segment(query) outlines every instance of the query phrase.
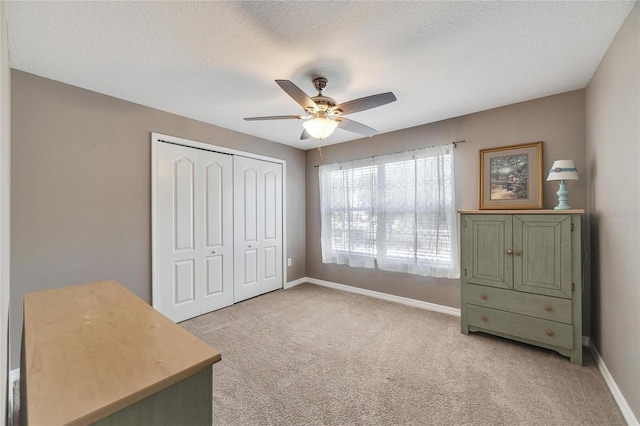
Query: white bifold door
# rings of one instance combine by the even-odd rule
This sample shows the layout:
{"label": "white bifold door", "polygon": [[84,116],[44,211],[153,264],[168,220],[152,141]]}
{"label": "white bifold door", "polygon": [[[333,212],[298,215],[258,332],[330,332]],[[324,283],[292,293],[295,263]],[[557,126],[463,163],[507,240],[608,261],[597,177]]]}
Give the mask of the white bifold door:
{"label": "white bifold door", "polygon": [[157,143],[156,215],[155,248],[154,307],[173,320],[177,322],[233,304],[233,156],[167,143]]}
{"label": "white bifold door", "polygon": [[234,268],[235,293],[233,298],[236,302],[281,288],[283,284],[282,231],[282,164],[273,163],[239,156],[234,156],[234,224],[235,229]]}
{"label": "white bifold door", "polygon": [[283,275],[282,164],[157,141],[156,156],[154,211],[154,249],[153,306],[174,321],[179,322],[232,304],[283,287]]}

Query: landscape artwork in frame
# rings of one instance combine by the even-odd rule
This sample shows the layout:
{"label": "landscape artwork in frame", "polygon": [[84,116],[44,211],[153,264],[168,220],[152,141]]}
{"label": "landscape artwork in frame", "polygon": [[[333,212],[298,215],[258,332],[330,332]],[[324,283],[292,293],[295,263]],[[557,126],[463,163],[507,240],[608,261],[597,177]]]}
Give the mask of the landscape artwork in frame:
{"label": "landscape artwork in frame", "polygon": [[533,142],[531,143],[480,150],[480,209],[542,209],[542,142]]}

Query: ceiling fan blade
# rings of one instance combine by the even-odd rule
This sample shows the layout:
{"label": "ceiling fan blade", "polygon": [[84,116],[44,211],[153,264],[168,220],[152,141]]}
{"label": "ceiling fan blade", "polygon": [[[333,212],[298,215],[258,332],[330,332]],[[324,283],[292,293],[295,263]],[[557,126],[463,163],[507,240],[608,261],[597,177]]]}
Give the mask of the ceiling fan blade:
{"label": "ceiling fan blade", "polygon": [[338,121],[338,127],[351,132],[360,134],[366,136],[373,136],[378,133],[376,130],[358,122],[341,117],[340,117],[335,120]]}
{"label": "ceiling fan blade", "polygon": [[340,110],[343,115],[357,112],[377,107],[397,100],[395,96],[392,92],[386,92],[353,100],[337,105],[331,109],[333,111]]}
{"label": "ceiling fan blade", "polygon": [[291,97],[298,103],[306,110],[309,109],[316,110],[317,106],[315,102],[303,91],[293,83],[288,80],[275,80],[278,85]]}
{"label": "ceiling fan blade", "polygon": [[297,115],[288,115],[284,116],[273,116],[255,117],[251,117],[245,118],[243,119],[247,121],[268,120],[291,119],[301,119],[304,117]]}
{"label": "ceiling fan blade", "polygon": [[308,133],[306,129],[303,129],[303,131],[300,137],[300,140],[305,140],[311,138],[311,135]]}

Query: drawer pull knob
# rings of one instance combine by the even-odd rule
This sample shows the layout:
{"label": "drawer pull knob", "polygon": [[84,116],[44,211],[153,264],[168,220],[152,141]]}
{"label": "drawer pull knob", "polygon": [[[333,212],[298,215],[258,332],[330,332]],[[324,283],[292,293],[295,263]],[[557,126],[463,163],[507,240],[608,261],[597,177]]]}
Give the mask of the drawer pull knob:
{"label": "drawer pull knob", "polygon": [[482,315],[481,318],[482,321],[487,321],[487,317],[486,315]]}
{"label": "drawer pull knob", "polygon": [[546,333],[548,336],[553,336],[554,334],[552,330],[547,330]]}
{"label": "drawer pull knob", "polygon": [[487,295],[483,293],[480,295],[480,298],[484,300],[487,299]]}
{"label": "drawer pull knob", "polygon": [[548,306],[545,306],[545,310],[549,312],[552,311],[552,307],[550,305],[546,305]]}
{"label": "drawer pull knob", "polygon": [[512,253],[513,253],[511,249],[508,249],[506,252],[507,255],[512,255]]}
{"label": "drawer pull knob", "polygon": [[520,256],[521,255],[521,251],[517,250],[513,253],[517,256]]}

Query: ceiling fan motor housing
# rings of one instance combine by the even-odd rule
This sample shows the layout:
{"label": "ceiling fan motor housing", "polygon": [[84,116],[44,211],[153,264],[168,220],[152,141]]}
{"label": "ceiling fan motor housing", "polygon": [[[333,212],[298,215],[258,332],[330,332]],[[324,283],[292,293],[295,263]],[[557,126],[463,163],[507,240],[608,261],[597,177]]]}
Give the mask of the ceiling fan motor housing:
{"label": "ceiling fan motor housing", "polygon": [[337,104],[335,100],[329,97],[328,97],[320,95],[310,98],[313,100],[320,110],[324,110],[325,111],[336,106]]}
{"label": "ceiling fan motor housing", "polygon": [[[320,111],[326,111],[336,106],[337,104],[335,100],[322,94],[323,91],[326,87],[328,80],[323,77],[319,77],[312,80],[313,84],[315,88],[318,92],[317,96],[311,98],[317,106]],[[311,113],[316,112],[314,111],[310,111]]]}
{"label": "ceiling fan motor housing", "polygon": [[323,77],[319,77],[312,80],[314,86],[321,96],[322,91],[325,89],[328,80]]}

